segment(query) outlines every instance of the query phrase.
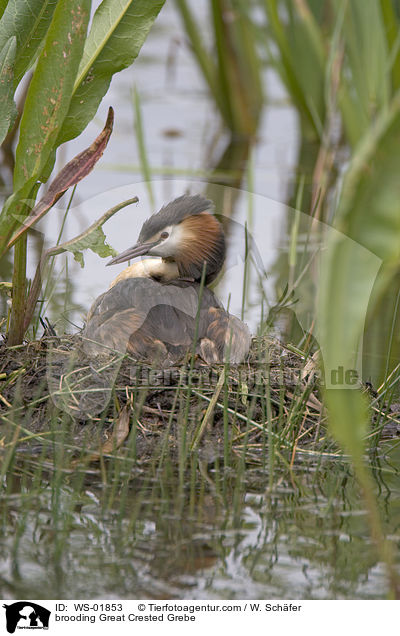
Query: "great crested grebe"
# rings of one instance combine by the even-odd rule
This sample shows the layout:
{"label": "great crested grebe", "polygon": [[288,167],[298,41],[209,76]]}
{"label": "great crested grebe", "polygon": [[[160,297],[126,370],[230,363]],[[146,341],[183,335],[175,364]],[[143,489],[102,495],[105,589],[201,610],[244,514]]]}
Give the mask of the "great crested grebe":
{"label": "great crested grebe", "polygon": [[[143,223],[137,243],[111,260],[107,265],[122,263],[135,257],[147,255],[153,257],[134,263],[120,273],[107,291],[97,298],[89,312],[83,334],[85,351],[93,355],[114,350],[131,354],[134,358],[171,364],[179,362],[187,353],[193,351],[196,339],[195,351],[207,364],[220,363],[228,360],[234,364],[244,361],[250,348],[251,338],[248,328],[242,321],[228,313],[207,285],[214,280],[222,268],[225,258],[225,239],[222,227],[213,214],[213,203],[199,195],[184,195],[170,202]],[[204,270],[204,285],[200,284]]]}

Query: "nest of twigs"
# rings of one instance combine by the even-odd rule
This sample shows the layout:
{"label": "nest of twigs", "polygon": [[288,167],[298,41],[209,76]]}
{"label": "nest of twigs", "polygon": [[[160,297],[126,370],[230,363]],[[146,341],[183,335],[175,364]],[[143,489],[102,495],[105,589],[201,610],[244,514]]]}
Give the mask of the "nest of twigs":
{"label": "nest of twigs", "polygon": [[[93,460],[111,453],[126,443],[134,428],[135,434],[135,452],[140,458],[152,457],[156,446],[167,436],[169,452],[178,455],[182,442],[182,431],[185,431],[186,449],[200,451],[210,460],[226,451],[227,436],[231,450],[238,452],[246,445],[246,450],[265,453],[266,441],[272,434],[278,446],[291,449],[312,444],[315,450],[326,441],[326,414],[322,403],[318,381],[318,367],[315,356],[307,360],[295,349],[269,338],[254,339],[248,360],[240,365],[206,365],[199,359],[188,358],[179,366],[162,368],[139,362],[120,354],[90,358],[83,354],[80,336],[48,337],[10,349],[3,344],[0,349],[0,397],[3,412],[2,419],[3,439],[14,440],[16,450],[42,453],[44,442],[61,441],[73,453],[89,450]],[[392,424],[390,435],[399,434],[399,427]]]}

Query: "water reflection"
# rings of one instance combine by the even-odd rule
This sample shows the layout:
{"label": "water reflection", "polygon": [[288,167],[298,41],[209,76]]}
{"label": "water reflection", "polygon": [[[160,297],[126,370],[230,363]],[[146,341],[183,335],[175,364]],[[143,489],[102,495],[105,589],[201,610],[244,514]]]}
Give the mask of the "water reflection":
{"label": "water reflection", "polygon": [[[271,495],[265,491],[265,475],[255,470],[248,470],[246,483],[211,471],[208,476],[220,484],[219,494],[210,492],[205,483],[198,483],[194,491],[181,490],[173,478],[146,485],[138,477],[119,481],[112,506],[108,505],[116,484],[101,488],[96,479],[85,477],[80,492],[68,486],[69,476],[58,491],[53,479],[53,488],[40,489],[34,501],[26,466],[19,481],[10,477],[13,486],[6,499],[8,513],[2,515],[2,593],[5,598],[201,598],[384,598],[386,587],[384,573],[369,539],[366,516],[361,504],[359,490],[349,469],[337,460],[327,460],[319,468],[312,462],[295,466],[296,489],[284,474],[275,474],[276,485]],[[397,536],[400,519],[400,504],[398,498],[388,492],[382,510],[388,535]],[[399,473],[391,471],[390,493],[400,487]],[[24,491],[30,495],[24,508]],[[384,462],[380,472],[389,469]]]}

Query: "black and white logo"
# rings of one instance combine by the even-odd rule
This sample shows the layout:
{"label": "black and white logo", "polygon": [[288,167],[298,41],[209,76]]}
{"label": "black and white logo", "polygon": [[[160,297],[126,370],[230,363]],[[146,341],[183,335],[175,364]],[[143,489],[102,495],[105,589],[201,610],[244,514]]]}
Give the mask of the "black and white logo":
{"label": "black and white logo", "polygon": [[9,605],[5,604],[3,606],[6,611],[6,627],[8,632],[12,634],[14,633],[16,629],[48,629],[49,621],[51,612],[47,609],[31,601],[20,601]]}

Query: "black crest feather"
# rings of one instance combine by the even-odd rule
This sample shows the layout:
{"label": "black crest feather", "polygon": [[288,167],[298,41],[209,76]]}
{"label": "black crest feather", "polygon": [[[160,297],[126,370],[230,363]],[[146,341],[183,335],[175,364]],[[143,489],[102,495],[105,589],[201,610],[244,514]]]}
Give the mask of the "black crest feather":
{"label": "black crest feather", "polygon": [[197,215],[203,212],[208,211],[212,212],[214,208],[213,202],[200,195],[184,195],[170,202],[161,208],[159,212],[153,215],[145,221],[140,232],[139,238],[139,242],[145,242],[164,228],[171,225],[175,225],[181,222],[186,218],[193,215]]}

